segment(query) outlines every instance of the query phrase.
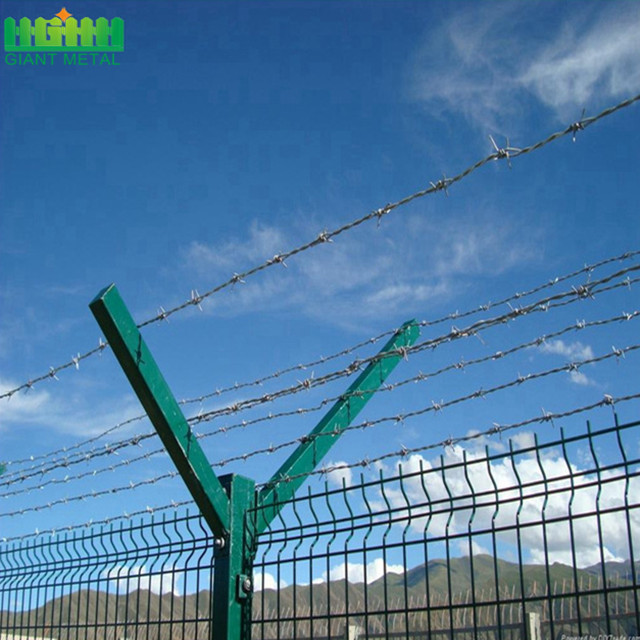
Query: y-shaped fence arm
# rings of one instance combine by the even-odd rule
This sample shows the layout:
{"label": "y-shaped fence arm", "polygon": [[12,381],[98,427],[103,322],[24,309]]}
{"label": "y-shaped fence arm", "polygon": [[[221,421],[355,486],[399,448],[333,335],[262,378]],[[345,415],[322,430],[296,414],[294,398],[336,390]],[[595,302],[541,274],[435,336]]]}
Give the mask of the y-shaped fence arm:
{"label": "y-shaped fence arm", "polygon": [[248,536],[248,511],[257,506],[261,521],[253,524],[253,534],[263,532],[317,465],[399,362],[404,354],[404,348],[414,343],[419,335],[419,328],[413,320],[404,324],[389,341],[260,492],[256,496],[254,480],[237,475],[230,475],[217,479],[205,455],[115,286],[110,284],[91,302],[90,307],[114,353],[216,539],[216,556],[213,591],[213,624],[211,629],[214,640],[247,640],[250,636],[251,612],[252,570],[255,553],[255,536]]}
{"label": "y-shaped fence arm", "polygon": [[256,524],[257,533],[263,532],[304,482],[336,442],[344,430],[354,419],[403,357],[405,348],[415,343],[420,334],[419,325],[413,320],[405,323],[388,342],[349,388],[334,405],[262,489],[259,494],[257,502],[259,520]]}
{"label": "y-shaped fence arm", "polygon": [[113,284],[106,288],[90,303],[90,307],[122,368],[162,441],[214,535],[223,540],[229,533],[229,499],[200,446],[169,387],[161,373],[117,289]]}

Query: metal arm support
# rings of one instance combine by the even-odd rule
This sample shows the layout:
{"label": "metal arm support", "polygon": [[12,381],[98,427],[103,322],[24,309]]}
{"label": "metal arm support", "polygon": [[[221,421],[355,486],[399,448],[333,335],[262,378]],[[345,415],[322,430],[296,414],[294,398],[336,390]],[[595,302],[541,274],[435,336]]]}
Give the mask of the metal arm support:
{"label": "metal arm support", "polygon": [[90,304],[91,309],[121,366],[178,470],[214,535],[219,538],[227,538],[230,528],[229,499],[200,446],[121,297],[114,284],[102,290]]}
{"label": "metal arm support", "polygon": [[402,358],[402,348],[414,344],[421,331],[414,319],[405,323],[387,343],[355,381],[281,467],[261,490],[257,502],[260,513],[260,522],[256,523],[257,532],[262,533],[304,482],[307,474],[313,470],[336,442],[344,430],[354,419],[396,366]]}
{"label": "metal arm support", "polygon": [[[343,431],[355,418],[402,358],[402,348],[412,345],[421,333],[415,321],[405,323],[372,361],[261,491],[256,496],[255,483],[251,479],[233,475],[217,478],[115,286],[110,284],[90,303],[90,307],[120,364],[190,492],[217,540],[214,579],[212,640],[247,640],[251,634],[252,567],[255,554],[255,535],[263,532],[337,440]],[[250,525],[247,521],[248,512],[255,506],[260,507],[261,522]]]}

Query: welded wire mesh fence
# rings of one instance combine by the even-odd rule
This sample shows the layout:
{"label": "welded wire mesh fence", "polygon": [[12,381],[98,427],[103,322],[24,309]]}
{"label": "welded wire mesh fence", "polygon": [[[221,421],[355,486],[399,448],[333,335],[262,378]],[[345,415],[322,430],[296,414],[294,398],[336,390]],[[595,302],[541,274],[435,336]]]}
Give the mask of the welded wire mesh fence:
{"label": "welded wire mesh fence", "polygon": [[[631,638],[640,628],[638,561],[640,538],[640,422],[620,423],[566,432],[560,427],[552,439],[541,443],[534,432],[521,432],[511,441],[447,447],[438,458],[409,455],[399,464],[363,470],[358,478],[349,469],[330,473],[321,489],[297,496],[263,534],[252,535],[261,516],[259,508],[249,512],[246,524],[247,543],[258,545],[254,567],[253,638],[269,639],[310,638],[527,638],[527,627],[539,629],[543,637],[612,634]],[[199,515],[178,512],[4,544],[0,554],[0,628],[3,639],[20,637],[80,639],[207,638],[215,624],[211,612],[211,577],[215,567],[212,539]]]}
{"label": "welded wire mesh fence", "polygon": [[[402,348],[404,378],[381,385],[380,397],[394,396],[381,414],[367,416],[342,430],[365,432],[374,450],[340,450],[342,458],[257,486],[279,492],[288,480],[308,480],[307,493],[282,500],[282,511],[272,524],[257,505],[245,516],[244,539],[253,557],[253,637],[265,640],[314,638],[499,639],[640,634],[638,563],[640,537],[639,422],[606,424],[612,408],[629,407],[635,419],[640,395],[632,369],[640,349],[634,329],[640,313],[634,293],[640,275],[639,251],[631,251],[590,264],[494,302],[416,322],[424,333],[417,343]],[[40,533],[17,527],[0,544],[0,638],[64,638],[69,640],[211,638],[216,626],[212,593],[216,564],[215,542],[201,516],[183,511],[184,493],[157,506],[157,489],[179,484],[179,472],[162,462],[164,451],[152,429],[132,433],[128,428],[146,418],[138,414],[75,444],[7,463],[0,482],[1,522],[36,522]],[[300,365],[286,366],[256,379],[203,391],[179,404],[200,409],[186,420],[196,440],[207,443],[233,431],[235,437],[265,429],[254,439],[214,452],[209,464],[217,471],[289,453],[293,448],[337,435],[331,431],[309,437],[300,424],[345,396],[343,382],[377,358],[366,349],[396,331],[392,330]],[[270,259],[177,306],[137,325],[156,323],[254,275],[426,195],[442,191],[491,161],[516,158],[578,131],[640,99],[635,96],[592,118],[585,118],[537,143],[523,148],[498,148],[465,170]],[[0,394],[4,402],[32,388],[107,348],[102,341],[98,347]],[[68,523],[57,512],[87,503],[88,523]],[[582,415],[598,414],[598,429],[574,430]],[[554,356],[564,361],[552,366],[541,362]],[[561,377],[574,388],[557,391]],[[535,431],[544,426],[545,442],[538,442]],[[549,412],[535,398],[554,402]],[[235,394],[232,400],[218,404],[224,393]]]}

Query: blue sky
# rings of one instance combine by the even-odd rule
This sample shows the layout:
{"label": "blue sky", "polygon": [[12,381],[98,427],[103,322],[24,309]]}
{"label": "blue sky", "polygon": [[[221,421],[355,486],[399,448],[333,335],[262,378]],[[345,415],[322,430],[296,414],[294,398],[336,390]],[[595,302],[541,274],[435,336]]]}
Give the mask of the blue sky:
{"label": "blue sky", "polygon": [[[273,257],[469,166],[493,151],[490,134],[500,146],[523,147],[621,100],[640,92],[640,4],[628,2],[570,3],[274,2],[114,2],[65,4],[76,17],[123,17],[127,38],[117,66],[1,66],[0,387],[8,391],[95,347],[101,334],[87,306],[99,289],[114,281],[137,321],[143,321]],[[380,221],[367,223],[251,278],[144,330],[145,337],[177,398],[192,398],[327,355],[394,328],[409,319],[432,320],[524,291],[589,264],[639,248],[637,159],[640,139],[637,104],[527,156],[489,164],[449,189],[398,208]],[[346,435],[328,460],[352,462],[539,415],[541,410],[562,411],[596,402],[605,395],[637,394],[638,357],[631,353],[570,375],[564,373],[434,415]],[[109,351],[0,402],[0,459],[12,462],[74,445],[141,413],[140,407]],[[5,514],[87,493],[138,483],[168,472],[172,466],[160,455],[64,483],[65,475],[87,474],[158,448],[157,441],[22,482],[25,491],[2,500],[1,534],[9,537],[186,500],[179,478],[106,497],[10,516]],[[518,377],[635,344],[631,321],[567,335],[542,348],[524,350],[514,357],[374,397],[361,419],[396,415],[513,380]],[[470,338],[417,354],[400,364],[391,382],[508,348],[582,320],[606,319],[638,308],[637,285],[488,330],[481,339]],[[274,421],[202,440],[212,462],[286,441],[310,431],[322,412]],[[184,407],[188,416],[218,408],[349,365],[353,354],[330,364]],[[247,413],[246,419],[313,405],[344,390],[346,379]],[[1,2],[1,17],[52,17],[62,7],[46,2]],[[265,482],[284,458],[284,452],[224,467]],[[139,420],[81,450],[85,451],[150,430]],[[466,325],[453,321],[422,330],[425,339]],[[201,433],[244,419],[233,415],[197,426]],[[592,280],[638,262],[631,259],[592,273]],[[637,419],[636,402],[619,407],[622,419]],[[604,427],[611,419],[610,410],[597,410],[591,420]],[[586,416],[578,416],[565,426],[580,429]],[[356,351],[359,358],[374,354],[376,345]],[[563,290],[587,281],[584,275],[567,283]],[[552,427],[545,423],[534,428],[544,437]],[[8,466],[8,472],[31,467],[22,463]]]}

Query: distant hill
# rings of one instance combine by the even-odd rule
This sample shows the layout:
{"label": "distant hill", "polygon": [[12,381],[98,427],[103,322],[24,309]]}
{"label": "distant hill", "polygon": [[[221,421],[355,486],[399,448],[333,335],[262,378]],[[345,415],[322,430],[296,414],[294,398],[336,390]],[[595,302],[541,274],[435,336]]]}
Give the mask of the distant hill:
{"label": "distant hill", "polygon": [[[601,586],[602,567],[598,565],[578,570],[564,564],[522,566],[486,555],[473,556],[473,573],[469,557],[452,558],[449,564],[439,559],[411,569],[405,574],[390,573],[370,584],[335,581],[259,592],[254,595],[253,614],[258,629],[257,636],[266,638],[321,637],[327,634],[327,618],[332,620],[332,635],[341,633],[347,623],[366,625],[370,633],[432,630],[467,627],[474,622],[474,604],[476,625],[494,626],[500,620],[502,625],[521,621],[521,592],[526,596],[529,610],[539,612],[543,621],[549,618],[550,595],[546,593],[547,571],[552,593],[554,620],[567,622],[556,626],[566,632],[575,631],[576,597],[560,597],[573,590],[574,574],[581,594],[580,604],[582,620],[594,619],[589,633],[636,633],[631,617],[616,619],[616,629],[604,629],[601,621],[604,614],[602,596],[587,593]],[[49,601],[46,606],[20,613],[0,612],[1,631],[15,629],[16,635],[58,636],[70,640],[119,640],[126,637],[151,637],[160,640],[192,640],[209,637],[210,591],[202,591],[182,597],[137,591],[117,596],[105,591],[82,590]],[[627,609],[632,577],[630,563],[607,562],[605,566],[607,579],[623,590],[609,596],[610,615]],[[500,590],[496,597],[496,573]],[[495,605],[497,599],[501,602],[500,611]]]}
{"label": "distant hill", "polygon": [[[619,578],[628,581],[633,582],[632,564],[629,560],[621,562],[605,562],[604,564],[606,575],[608,580],[617,579]],[[584,570],[596,576],[601,577],[602,575],[602,564],[596,564]],[[640,562],[636,562],[636,576],[638,576],[640,569]]]}

